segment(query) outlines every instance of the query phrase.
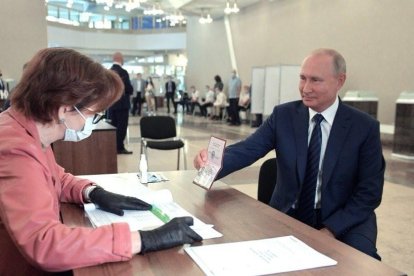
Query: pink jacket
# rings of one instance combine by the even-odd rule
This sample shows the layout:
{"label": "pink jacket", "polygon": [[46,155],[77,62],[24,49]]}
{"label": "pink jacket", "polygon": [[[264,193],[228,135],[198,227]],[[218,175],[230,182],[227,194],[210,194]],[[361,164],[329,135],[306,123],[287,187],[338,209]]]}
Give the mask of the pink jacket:
{"label": "pink jacket", "polygon": [[92,182],[80,179],[64,171],[56,162],[51,147],[43,149],[35,123],[9,107],[8,110],[0,114],[0,275],[34,275],[36,268],[46,271],[61,271],[108,262],[128,260],[132,257],[130,231],[127,224],[115,224],[95,229],[91,228],[71,227],[65,225],[60,221],[59,206],[60,202],[83,203],[82,189]]}

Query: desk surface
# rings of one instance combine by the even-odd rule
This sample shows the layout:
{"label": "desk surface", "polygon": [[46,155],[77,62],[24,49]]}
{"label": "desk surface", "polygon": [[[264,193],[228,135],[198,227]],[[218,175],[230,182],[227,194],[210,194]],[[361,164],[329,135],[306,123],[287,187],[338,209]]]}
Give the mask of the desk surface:
{"label": "desk surface", "polygon": [[[173,195],[174,200],[185,209],[206,223],[214,224],[216,229],[225,236],[201,242],[206,245],[268,238],[291,235],[295,236],[316,250],[332,258],[339,263],[335,266],[286,273],[282,275],[404,275],[404,274],[334,239],[329,237],[310,227],[220,182],[216,182],[209,192],[191,183],[196,171],[175,171],[163,173],[171,180],[163,183],[148,184],[149,189],[169,189]],[[194,275],[204,275],[201,270],[184,251],[182,246],[170,249],[136,256],[129,262],[110,263],[102,265],[74,270],[74,275]],[[90,225],[81,208],[75,205],[63,204],[62,209],[62,217],[66,225]]]}

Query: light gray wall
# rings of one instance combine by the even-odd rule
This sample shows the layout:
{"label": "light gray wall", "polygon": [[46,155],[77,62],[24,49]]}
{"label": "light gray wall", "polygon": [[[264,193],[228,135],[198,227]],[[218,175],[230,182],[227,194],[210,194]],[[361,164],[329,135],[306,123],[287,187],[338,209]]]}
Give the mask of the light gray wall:
{"label": "light gray wall", "polygon": [[191,85],[195,85],[198,90],[204,94],[205,84],[214,85],[214,76],[218,74],[222,77],[223,82],[226,83],[231,71],[231,64],[224,24],[224,20],[214,21],[210,24],[206,24],[202,25],[198,23],[198,18],[190,18],[187,27],[187,56],[188,60],[186,74],[186,86],[188,90]]}
{"label": "light gray wall", "polygon": [[14,0],[2,0],[0,10],[0,68],[2,69],[4,78],[14,78],[16,81],[20,79],[23,65],[40,49],[47,47],[47,43],[46,22],[45,18],[46,14],[46,8],[43,1],[23,0],[16,1]]}
{"label": "light gray wall", "polygon": [[[414,37],[413,33],[414,1],[410,0],[300,0],[275,0],[271,1],[261,1],[257,4],[242,10],[239,14],[230,16],[230,21],[238,70],[243,83],[251,83],[251,67],[256,66],[282,64],[300,64],[303,58],[313,49],[323,47],[335,48],[343,54],[347,61],[348,69],[348,79],[340,95],[349,90],[373,90],[379,98],[379,119],[381,123],[394,124],[395,101],[402,90],[414,90]],[[230,61],[227,48],[223,20],[219,20],[212,26],[195,25],[188,29],[187,44],[188,50],[188,83],[199,85],[211,79],[216,72],[222,72],[224,79],[228,78],[230,67]],[[210,44],[217,39],[217,35],[222,35],[220,43],[213,48]]]}

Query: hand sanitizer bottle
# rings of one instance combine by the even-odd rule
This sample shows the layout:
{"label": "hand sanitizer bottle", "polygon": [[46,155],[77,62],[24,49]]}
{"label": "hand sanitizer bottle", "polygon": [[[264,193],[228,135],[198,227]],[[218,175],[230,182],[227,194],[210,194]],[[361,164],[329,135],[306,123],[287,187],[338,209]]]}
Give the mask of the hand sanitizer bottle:
{"label": "hand sanitizer bottle", "polygon": [[139,167],[140,173],[141,175],[140,182],[144,184],[144,183],[148,183],[148,169],[147,162],[145,154],[141,154],[140,162]]}

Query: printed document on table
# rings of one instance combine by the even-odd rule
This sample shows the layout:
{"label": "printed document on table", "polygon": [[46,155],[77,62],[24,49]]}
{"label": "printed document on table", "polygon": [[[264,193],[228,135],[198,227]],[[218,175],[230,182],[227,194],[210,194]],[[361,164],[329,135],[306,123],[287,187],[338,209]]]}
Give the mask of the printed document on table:
{"label": "printed document on table", "polygon": [[[223,235],[215,230],[212,225],[206,224],[185,210],[180,205],[173,201],[172,195],[169,190],[163,190],[153,191],[138,182],[136,175],[127,175],[106,175],[105,179],[98,176],[84,177],[93,181],[100,186],[104,187],[106,190],[117,193],[136,197],[153,205],[153,210],[149,211],[124,210],[124,216],[119,216],[99,209],[92,203],[84,205],[85,211],[93,226],[97,227],[114,223],[124,222],[128,223],[131,231],[144,230],[149,230],[161,226],[168,221],[176,217],[187,216],[193,217],[194,223],[192,229],[205,239],[221,237]],[[120,178],[124,181],[118,184],[116,183]],[[132,179],[134,179],[133,185],[128,185],[132,183]],[[155,208],[158,212],[153,212]]]}
{"label": "printed document on table", "polygon": [[336,261],[320,253],[293,236],[285,236],[276,238],[230,243],[191,247],[184,248],[185,250],[204,272],[206,275],[262,275],[293,271],[336,265]]}
{"label": "printed document on table", "polygon": [[208,155],[207,156],[207,162],[205,166],[200,168],[196,176],[192,182],[206,189],[210,189],[217,175],[222,167],[223,157],[226,140],[211,136],[209,144],[207,151]]}

